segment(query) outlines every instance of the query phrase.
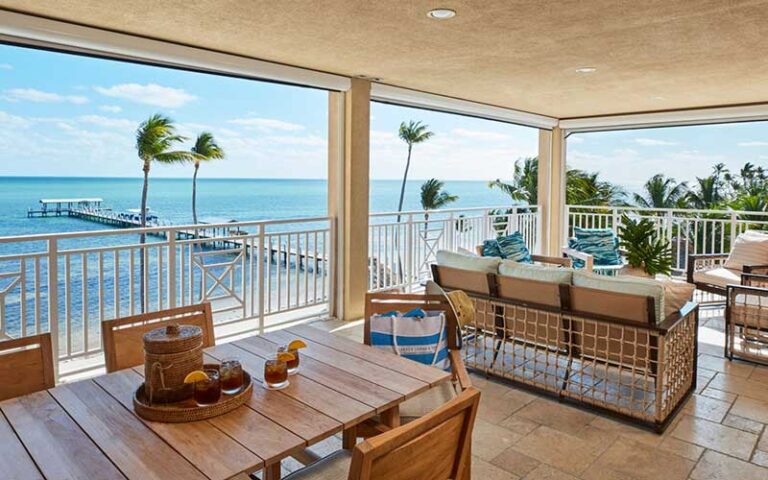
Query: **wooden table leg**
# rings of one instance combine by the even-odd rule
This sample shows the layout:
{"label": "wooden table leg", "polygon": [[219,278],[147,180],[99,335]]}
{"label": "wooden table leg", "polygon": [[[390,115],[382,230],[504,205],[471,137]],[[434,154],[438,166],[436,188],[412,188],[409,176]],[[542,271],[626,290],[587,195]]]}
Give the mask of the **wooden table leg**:
{"label": "wooden table leg", "polygon": [[395,405],[395,406],[381,413],[380,416],[381,423],[391,428],[395,428],[400,426],[400,418],[399,405]]}
{"label": "wooden table leg", "polygon": [[281,462],[276,462],[276,463],[266,466],[264,473],[264,480],[281,480]]}
{"label": "wooden table leg", "polygon": [[353,426],[348,428],[343,431],[342,447],[346,450],[352,450],[355,446],[357,442],[357,427]]}

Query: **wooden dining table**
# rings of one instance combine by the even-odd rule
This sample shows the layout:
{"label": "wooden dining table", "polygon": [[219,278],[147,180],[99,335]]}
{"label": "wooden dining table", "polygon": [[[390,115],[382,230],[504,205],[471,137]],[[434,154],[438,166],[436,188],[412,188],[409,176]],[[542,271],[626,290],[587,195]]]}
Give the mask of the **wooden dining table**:
{"label": "wooden dining table", "polygon": [[[391,426],[396,426],[399,419],[399,404],[451,378],[448,372],[414,362],[307,325],[287,329],[217,345],[205,350],[206,362],[217,362],[224,358],[237,357],[254,379],[253,395],[246,404],[226,414],[206,420],[187,423],[160,423],[141,420],[133,411],[132,396],[143,380],[143,367],[127,369],[0,402],[0,477],[6,479],[209,479],[246,478],[247,474],[262,470],[262,479],[280,479],[280,462],[288,457],[301,455],[307,447],[343,431],[345,449],[353,447],[357,425],[376,415]],[[308,346],[301,351],[301,365],[298,373],[290,377],[290,385],[282,390],[267,390],[262,385],[265,358],[293,339],[302,339]]]}

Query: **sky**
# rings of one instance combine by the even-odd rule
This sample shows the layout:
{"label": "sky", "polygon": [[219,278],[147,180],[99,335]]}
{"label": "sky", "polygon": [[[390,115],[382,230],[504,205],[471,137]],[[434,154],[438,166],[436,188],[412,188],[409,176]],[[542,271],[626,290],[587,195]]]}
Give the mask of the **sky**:
{"label": "sky", "polygon": [[[190,138],[183,147],[188,149],[197,133],[210,130],[226,152],[227,158],[201,170],[201,178],[325,178],[327,169],[327,95],[325,91],[0,45],[0,152],[0,176],[101,176],[136,177],[142,172],[133,144],[136,126],[154,112],[171,116],[181,134]],[[400,179],[405,161],[405,145],[396,137],[400,122],[410,120],[424,121],[435,134],[431,141],[415,146],[410,179],[437,178],[445,180],[486,180],[511,177],[514,160],[537,154],[538,133],[535,129],[467,117],[375,103],[371,107],[371,179]],[[653,129],[571,135],[568,140],[568,164],[572,167],[601,172],[601,176],[635,191],[653,174],[659,171],[683,181],[708,174],[714,163],[722,162],[736,170],[747,161],[768,166],[768,123]],[[156,166],[151,175],[162,177],[189,177],[189,166]]]}

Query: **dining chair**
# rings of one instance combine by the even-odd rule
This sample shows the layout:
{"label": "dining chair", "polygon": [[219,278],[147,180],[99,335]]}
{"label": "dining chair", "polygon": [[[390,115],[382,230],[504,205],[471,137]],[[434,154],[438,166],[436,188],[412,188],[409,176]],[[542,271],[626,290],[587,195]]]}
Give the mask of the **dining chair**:
{"label": "dining chair", "polygon": [[187,325],[194,325],[200,327],[203,332],[203,347],[209,347],[215,344],[211,305],[207,302],[203,303],[136,315],[102,322],[102,339],[107,372],[111,372],[140,365],[144,363],[143,335],[147,332],[173,323]]}
{"label": "dining chair", "polygon": [[0,394],[0,400],[3,400],[55,387],[55,381],[51,337],[50,332],[42,334],[15,339],[0,341]]}
{"label": "dining chair", "polygon": [[355,446],[354,451],[342,450],[312,465],[289,475],[282,480],[465,480],[471,479],[470,466],[471,458],[470,451],[472,432],[480,398],[480,390],[470,387],[455,398],[434,411],[412,422],[366,440]]}

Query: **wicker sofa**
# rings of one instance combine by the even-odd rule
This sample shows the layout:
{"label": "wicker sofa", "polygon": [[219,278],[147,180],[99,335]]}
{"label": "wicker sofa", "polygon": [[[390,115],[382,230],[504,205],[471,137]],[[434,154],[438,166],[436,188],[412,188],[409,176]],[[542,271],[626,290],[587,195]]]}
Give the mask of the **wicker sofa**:
{"label": "wicker sofa", "polygon": [[674,314],[661,319],[653,297],[612,292],[557,283],[515,278],[488,271],[475,271],[434,264],[432,268],[433,278],[444,290],[462,289],[471,296],[475,309],[475,320],[465,328],[463,355],[466,367],[548,393],[561,399],[606,411],[662,432],[696,388],[698,306],[691,301]]}

